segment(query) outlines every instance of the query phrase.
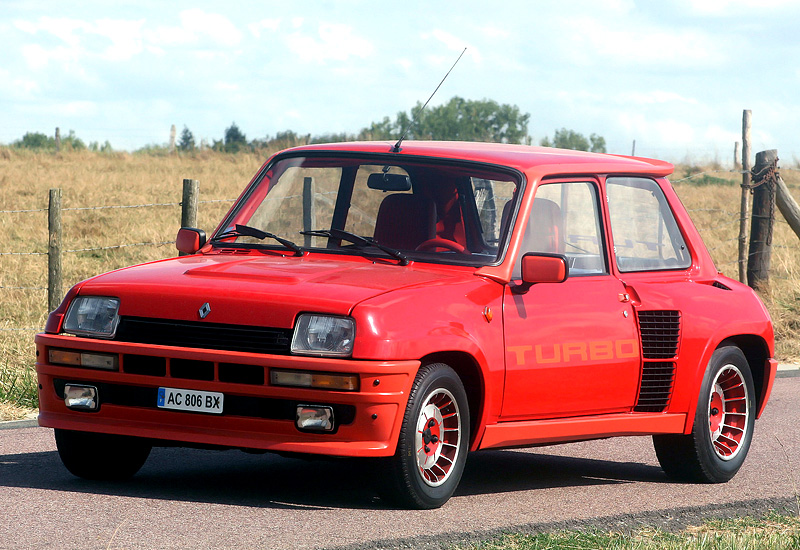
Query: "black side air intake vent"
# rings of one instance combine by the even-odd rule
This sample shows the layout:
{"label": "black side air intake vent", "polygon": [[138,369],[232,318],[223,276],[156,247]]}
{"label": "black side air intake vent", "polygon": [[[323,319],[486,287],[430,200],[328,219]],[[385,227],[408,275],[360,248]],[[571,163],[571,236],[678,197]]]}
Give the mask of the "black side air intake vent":
{"label": "black side air intake vent", "polygon": [[712,286],[720,289],[729,291],[731,290],[729,287],[724,284],[720,282],[715,280],[714,282],[713,280]]}
{"label": "black side air intake vent", "polygon": [[670,359],[677,355],[680,333],[680,312],[671,310],[654,310],[650,311],[638,311],[637,313],[641,334],[644,359]]}
{"label": "black side air intake vent", "polygon": [[643,366],[642,379],[637,403],[633,411],[640,412],[660,412],[664,411],[669,403],[673,387],[675,370],[675,363],[669,362],[645,362]]}

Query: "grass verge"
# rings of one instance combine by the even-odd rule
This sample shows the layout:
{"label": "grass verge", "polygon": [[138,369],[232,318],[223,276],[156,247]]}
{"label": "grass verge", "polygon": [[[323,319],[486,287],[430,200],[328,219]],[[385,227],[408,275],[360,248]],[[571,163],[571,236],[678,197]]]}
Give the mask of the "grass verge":
{"label": "grass verge", "polygon": [[761,518],[746,517],[720,520],[708,520],[701,525],[690,527],[675,533],[647,527],[641,528],[628,533],[596,530],[575,530],[536,534],[507,534],[498,538],[476,544],[454,546],[452,550],[534,550],[567,549],[583,550],[596,549],[631,550],[743,550],[752,549],[787,550],[800,548],[800,517],[771,513]]}

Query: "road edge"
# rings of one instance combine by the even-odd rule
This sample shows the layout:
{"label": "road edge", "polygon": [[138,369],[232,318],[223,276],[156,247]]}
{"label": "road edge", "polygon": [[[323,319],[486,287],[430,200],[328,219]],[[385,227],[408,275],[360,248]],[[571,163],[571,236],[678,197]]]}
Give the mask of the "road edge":
{"label": "road edge", "polygon": [[437,535],[434,541],[425,536],[397,539],[379,540],[352,545],[319,547],[319,550],[406,550],[410,548],[417,550],[451,550],[457,545],[462,547],[486,542],[510,534],[532,535],[565,530],[613,532],[631,533],[641,528],[656,528],[670,532],[679,532],[691,526],[700,526],[705,520],[726,519],[733,517],[764,517],[773,512],[783,513],[789,515],[800,515],[800,502],[797,496],[793,497],[766,499],[756,499],[725,504],[712,504],[696,507],[686,507],[587,519],[564,520],[553,522],[531,523],[482,531],[477,531]]}

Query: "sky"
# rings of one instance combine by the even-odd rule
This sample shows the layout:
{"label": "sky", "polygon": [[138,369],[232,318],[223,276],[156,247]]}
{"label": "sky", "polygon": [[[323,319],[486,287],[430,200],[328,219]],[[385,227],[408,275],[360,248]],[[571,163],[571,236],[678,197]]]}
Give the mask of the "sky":
{"label": "sky", "polygon": [[793,0],[525,0],[444,2],[353,0],[293,2],[283,1],[75,1],[0,0],[0,144],[10,144],[28,132],[74,131],[85,143],[109,141],[116,150],[131,150],[168,141],[170,126],[188,127],[198,141],[220,139],[234,121],[248,139],[264,138],[289,129],[299,134],[357,133],[363,127],[424,102],[465,47],[467,51],[430,104],[445,104],[452,96],[510,104],[530,115],[528,131],[534,143],[562,128],[605,137],[609,153],[630,154],[636,141],[635,154],[679,162],[709,160],[732,164],[735,142],[742,139],[742,110],[752,110],[752,152],[776,148],[784,162],[800,161],[800,2]]}

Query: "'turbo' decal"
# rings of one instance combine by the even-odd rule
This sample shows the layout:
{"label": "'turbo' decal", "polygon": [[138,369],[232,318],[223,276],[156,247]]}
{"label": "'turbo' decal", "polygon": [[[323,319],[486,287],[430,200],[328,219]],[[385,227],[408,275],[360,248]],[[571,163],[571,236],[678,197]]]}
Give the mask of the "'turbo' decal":
{"label": "'turbo' decal", "polygon": [[549,344],[512,346],[507,348],[508,352],[514,354],[516,361],[516,365],[524,365],[529,362],[537,364],[549,364],[586,362],[639,357],[639,342],[635,339],[613,341],[609,340],[586,342],[576,342]]}

